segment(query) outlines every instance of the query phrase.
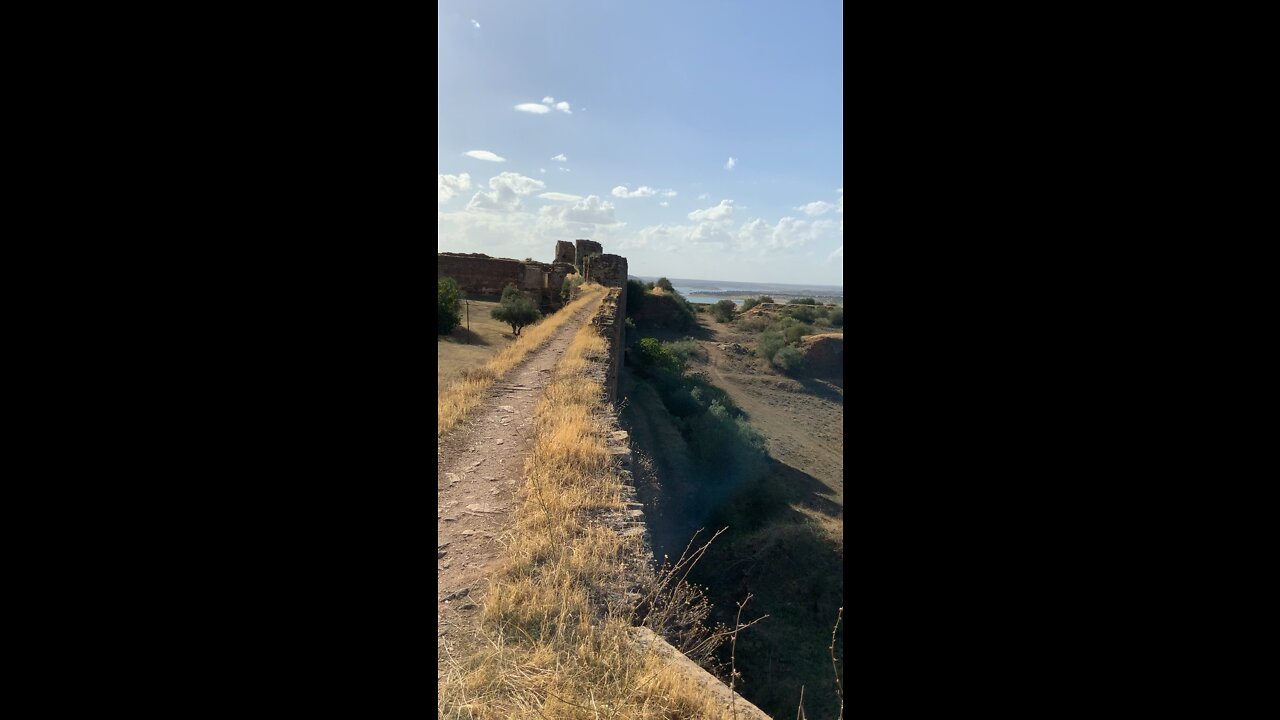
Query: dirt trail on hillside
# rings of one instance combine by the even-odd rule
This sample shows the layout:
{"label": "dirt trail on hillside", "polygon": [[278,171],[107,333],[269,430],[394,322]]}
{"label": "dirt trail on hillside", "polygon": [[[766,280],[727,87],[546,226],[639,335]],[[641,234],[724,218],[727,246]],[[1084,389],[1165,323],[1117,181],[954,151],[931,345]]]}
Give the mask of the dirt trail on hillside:
{"label": "dirt trail on hillside", "polygon": [[509,526],[525,461],[533,446],[533,415],[554,367],[583,323],[588,321],[601,303],[594,302],[581,309],[542,346],[495,383],[482,406],[438,443],[438,675],[444,670],[446,653],[454,657],[464,657],[474,638],[473,630],[487,581],[501,566],[501,537]]}

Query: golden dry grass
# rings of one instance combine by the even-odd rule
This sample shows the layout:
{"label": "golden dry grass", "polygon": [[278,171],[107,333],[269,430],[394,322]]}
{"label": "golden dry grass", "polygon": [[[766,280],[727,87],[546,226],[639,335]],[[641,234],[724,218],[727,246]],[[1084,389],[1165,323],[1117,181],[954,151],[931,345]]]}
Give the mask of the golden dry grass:
{"label": "golden dry grass", "polygon": [[557,312],[526,328],[514,342],[499,351],[479,368],[462,373],[457,381],[445,389],[438,397],[438,412],[437,431],[438,437],[453,429],[483,402],[486,392],[496,380],[518,364],[531,352],[548,340],[578,309],[599,301],[605,295],[605,289],[596,283],[584,283],[581,287],[581,295]]}
{"label": "golden dry grass", "polygon": [[505,538],[505,568],[491,580],[480,615],[485,647],[468,658],[450,658],[439,686],[438,716],[442,718],[494,719],[529,718],[725,718],[731,715],[655,652],[643,650],[631,640],[631,607],[607,599],[629,583],[624,561],[640,548],[640,539],[625,537],[595,522],[598,510],[621,508],[621,483],[610,461],[601,414],[605,411],[601,384],[589,377],[590,355],[605,352],[605,342],[585,323],[563,356],[535,413],[535,446],[525,465],[525,479],[511,532]]}

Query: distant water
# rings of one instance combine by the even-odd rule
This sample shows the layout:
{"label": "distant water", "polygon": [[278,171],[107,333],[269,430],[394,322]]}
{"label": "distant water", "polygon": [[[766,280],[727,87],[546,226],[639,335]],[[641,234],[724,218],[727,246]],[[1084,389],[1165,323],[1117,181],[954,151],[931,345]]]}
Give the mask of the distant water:
{"label": "distant water", "polygon": [[[738,281],[723,281],[668,278],[676,291],[693,303],[714,303],[724,299],[731,299],[739,306],[745,297],[765,295],[773,296],[781,301],[785,298],[800,297],[813,297],[825,302],[832,302],[843,305],[843,287],[839,286],[783,284],[779,283],[753,283]],[[654,277],[631,276],[635,279],[647,282],[657,281]]]}

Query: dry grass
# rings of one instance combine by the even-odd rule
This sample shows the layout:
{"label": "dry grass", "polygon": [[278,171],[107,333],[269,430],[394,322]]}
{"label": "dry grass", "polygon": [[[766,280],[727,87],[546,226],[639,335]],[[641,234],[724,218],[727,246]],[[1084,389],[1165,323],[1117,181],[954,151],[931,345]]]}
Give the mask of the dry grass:
{"label": "dry grass", "polygon": [[464,373],[438,397],[438,412],[437,431],[438,437],[451,430],[481,404],[487,391],[495,381],[522,361],[531,352],[548,340],[580,308],[599,301],[605,295],[605,289],[596,283],[585,283],[580,287],[581,295],[557,312],[546,317],[536,324],[525,329],[515,341],[496,353],[481,367]]}
{"label": "dry grass", "polygon": [[486,647],[468,658],[450,658],[439,686],[438,716],[444,718],[720,718],[732,716],[652,650],[643,650],[631,639],[630,622],[634,608],[619,598],[636,577],[625,563],[642,552],[641,539],[625,537],[599,523],[600,511],[621,509],[621,486],[606,447],[602,385],[589,376],[590,356],[602,354],[607,346],[590,325],[584,325],[565,353],[535,414],[535,446],[525,466],[525,482],[506,544],[506,568],[491,581],[480,616]]}

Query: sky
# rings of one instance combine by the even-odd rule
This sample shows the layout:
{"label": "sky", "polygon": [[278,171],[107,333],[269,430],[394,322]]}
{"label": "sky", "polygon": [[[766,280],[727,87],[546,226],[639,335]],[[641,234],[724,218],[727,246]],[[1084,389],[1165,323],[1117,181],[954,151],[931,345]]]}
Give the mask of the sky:
{"label": "sky", "polygon": [[557,240],[591,239],[601,243],[605,252],[626,256],[631,275],[843,286],[843,13],[841,1],[731,2],[684,0],[680,2],[440,0],[438,7],[438,252],[467,252],[551,262]]}

